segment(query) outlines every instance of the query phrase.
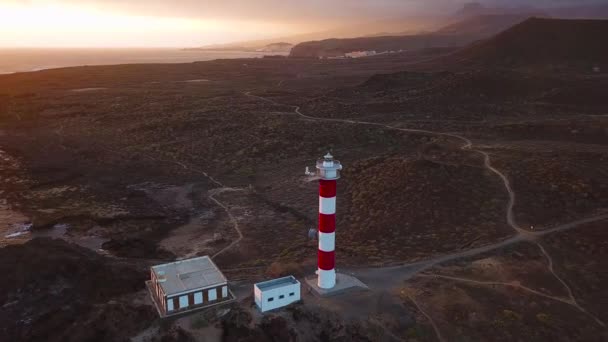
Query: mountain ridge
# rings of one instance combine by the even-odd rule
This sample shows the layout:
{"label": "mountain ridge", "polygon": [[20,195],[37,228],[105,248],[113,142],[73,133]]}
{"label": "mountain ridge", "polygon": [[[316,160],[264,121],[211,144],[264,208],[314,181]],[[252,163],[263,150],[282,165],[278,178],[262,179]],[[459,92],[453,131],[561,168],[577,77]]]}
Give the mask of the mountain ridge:
{"label": "mountain ridge", "polygon": [[471,45],[446,58],[463,61],[469,64],[490,64],[496,66],[505,65],[514,66],[556,63],[600,65],[608,65],[608,46],[603,43],[603,37],[608,30],[608,20],[531,18],[489,39]]}
{"label": "mountain ridge", "polygon": [[410,50],[428,48],[451,47],[461,47],[478,40],[487,38],[527,19],[525,14],[509,14],[507,15],[485,15],[472,17],[440,28],[432,33],[414,35],[365,37],[341,39],[331,39],[301,43],[294,46],[291,52],[291,57],[338,57],[353,51],[369,51],[374,50],[378,52],[389,51]]}

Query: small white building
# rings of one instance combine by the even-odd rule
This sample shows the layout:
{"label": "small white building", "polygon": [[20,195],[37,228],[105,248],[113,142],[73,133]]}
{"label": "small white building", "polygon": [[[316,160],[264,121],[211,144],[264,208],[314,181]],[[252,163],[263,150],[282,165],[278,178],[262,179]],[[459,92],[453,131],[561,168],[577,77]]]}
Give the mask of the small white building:
{"label": "small white building", "polygon": [[374,50],[369,50],[371,51],[355,51],[347,53],[345,55],[346,58],[359,58],[373,56],[377,54],[378,53]]}
{"label": "small white building", "polygon": [[146,283],[161,317],[169,316],[175,314],[215,305],[235,299],[228,288],[227,279],[208,256],[205,256],[151,267],[151,280]]}
{"label": "small white building", "polygon": [[265,312],[289,305],[290,304],[299,301],[301,297],[301,286],[299,281],[293,276],[289,276],[287,277],[281,278],[258,283],[254,285],[254,292],[255,302],[261,312]]}

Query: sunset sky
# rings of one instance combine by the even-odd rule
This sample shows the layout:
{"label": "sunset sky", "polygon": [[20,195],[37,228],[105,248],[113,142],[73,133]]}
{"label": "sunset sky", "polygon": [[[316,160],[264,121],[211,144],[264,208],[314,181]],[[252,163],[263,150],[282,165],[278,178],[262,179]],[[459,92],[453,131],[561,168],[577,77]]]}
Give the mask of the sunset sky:
{"label": "sunset sky", "polygon": [[[287,36],[300,33],[317,32],[363,21],[401,15],[428,14],[438,15],[446,14],[459,8],[466,1],[452,0],[235,0],[7,0],[0,0],[0,47],[180,47]],[[490,5],[509,5],[530,3],[538,5],[577,3],[581,1],[567,0],[524,1],[514,0],[495,0],[484,2]]]}

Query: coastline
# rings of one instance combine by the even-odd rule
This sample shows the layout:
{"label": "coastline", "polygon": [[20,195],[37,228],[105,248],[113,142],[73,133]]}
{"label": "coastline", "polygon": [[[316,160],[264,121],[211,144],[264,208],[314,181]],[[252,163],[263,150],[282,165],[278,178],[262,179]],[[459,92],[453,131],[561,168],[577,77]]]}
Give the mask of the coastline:
{"label": "coastline", "polygon": [[173,49],[56,49],[24,49],[0,49],[0,75],[7,75],[26,72],[33,72],[53,69],[73,67],[111,65],[136,64],[171,64],[190,63],[226,59],[261,58],[270,54],[275,55],[283,53],[277,53],[246,51],[241,51]]}

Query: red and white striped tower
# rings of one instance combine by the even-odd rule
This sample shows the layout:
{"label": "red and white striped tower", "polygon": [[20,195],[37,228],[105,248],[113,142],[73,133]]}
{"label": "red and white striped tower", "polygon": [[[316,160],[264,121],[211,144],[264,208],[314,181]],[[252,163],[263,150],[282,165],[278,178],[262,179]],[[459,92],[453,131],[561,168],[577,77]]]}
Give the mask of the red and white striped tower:
{"label": "red and white striped tower", "polygon": [[318,161],[316,165],[317,171],[319,178],[319,214],[318,237],[319,241],[318,248],[318,268],[317,272],[318,278],[318,288],[329,289],[334,287],[336,283],[335,258],[336,198],[337,179],[339,179],[342,166],[339,161],[335,160],[329,152],[324,158]]}

